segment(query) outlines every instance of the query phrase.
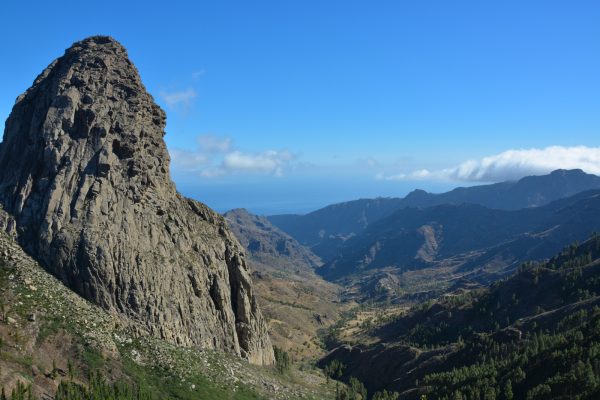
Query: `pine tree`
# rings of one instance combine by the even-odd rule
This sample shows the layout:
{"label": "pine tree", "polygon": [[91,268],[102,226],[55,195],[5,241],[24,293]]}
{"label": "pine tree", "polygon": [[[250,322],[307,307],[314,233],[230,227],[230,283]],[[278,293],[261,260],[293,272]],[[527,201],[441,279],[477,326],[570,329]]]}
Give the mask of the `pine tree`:
{"label": "pine tree", "polygon": [[383,392],[376,392],[373,397],[372,400],[397,400],[399,397],[399,393],[395,392],[389,392],[386,390],[381,391]]}
{"label": "pine tree", "polygon": [[508,379],[505,383],[503,389],[503,395],[505,400],[513,400],[514,394],[513,396],[512,383],[510,379]]}

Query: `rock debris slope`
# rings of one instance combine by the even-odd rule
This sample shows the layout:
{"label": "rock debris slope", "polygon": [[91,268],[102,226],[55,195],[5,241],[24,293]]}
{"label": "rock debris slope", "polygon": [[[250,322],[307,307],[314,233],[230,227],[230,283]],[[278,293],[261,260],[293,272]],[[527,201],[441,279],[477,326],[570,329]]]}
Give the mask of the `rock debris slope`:
{"label": "rock debris slope", "polygon": [[169,158],[164,140],[165,114],[145,89],[124,48],[112,38],[97,36],[77,42],[38,76],[31,88],[18,98],[6,123],[3,143],[0,148],[0,203],[12,217],[5,228],[17,235],[20,245],[47,269],[82,296],[110,311],[116,312],[143,324],[149,333],[176,344],[224,350],[244,357],[257,364],[271,364],[274,358],[265,322],[258,307],[245,258],[236,240],[226,227],[223,218],[204,205],[179,194],[169,176]]}

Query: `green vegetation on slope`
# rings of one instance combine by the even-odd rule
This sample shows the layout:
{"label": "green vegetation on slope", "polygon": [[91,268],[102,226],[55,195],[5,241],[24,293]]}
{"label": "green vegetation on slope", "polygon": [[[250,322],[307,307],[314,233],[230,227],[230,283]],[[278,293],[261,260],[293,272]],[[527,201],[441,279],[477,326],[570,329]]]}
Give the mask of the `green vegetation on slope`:
{"label": "green vegetation on slope", "polygon": [[[597,265],[591,262],[600,257],[600,237],[594,236],[582,246],[574,244],[565,248],[561,254],[540,265],[530,263],[522,266],[518,274],[509,280],[498,284],[474,302],[471,313],[486,322],[493,334],[489,335],[476,334],[461,343],[463,347],[457,355],[462,361],[448,371],[433,373],[426,376],[423,383],[430,388],[430,393],[440,399],[547,399],[551,398],[594,399],[600,397],[600,309],[598,295],[600,291],[600,272]],[[500,331],[499,326],[508,325],[513,321],[519,322],[508,330]],[[457,330],[448,334],[451,340]],[[440,336],[434,343],[444,341]],[[550,308],[555,312],[544,312]]]}
{"label": "green vegetation on slope", "polygon": [[600,261],[600,236],[594,235],[587,242],[566,247],[560,254],[543,263],[525,263],[515,275],[484,290],[451,292],[438,301],[425,303],[381,327],[375,327],[371,332],[384,339],[378,345],[360,349],[348,347],[338,349],[324,361],[337,360],[347,365],[342,379],[347,382],[353,375],[362,380],[369,390],[391,389],[402,393],[402,398],[418,399],[425,395],[429,399],[593,399],[600,398]]}
{"label": "green vegetation on slope", "polygon": [[600,307],[596,306],[591,310],[581,310],[560,320],[553,331],[536,330],[529,333],[524,341],[507,341],[484,335],[468,340],[460,352],[460,357],[466,360],[448,371],[428,374],[422,383],[428,387],[432,398],[444,400],[457,399],[543,399],[558,398],[581,399],[597,399],[600,395]]}

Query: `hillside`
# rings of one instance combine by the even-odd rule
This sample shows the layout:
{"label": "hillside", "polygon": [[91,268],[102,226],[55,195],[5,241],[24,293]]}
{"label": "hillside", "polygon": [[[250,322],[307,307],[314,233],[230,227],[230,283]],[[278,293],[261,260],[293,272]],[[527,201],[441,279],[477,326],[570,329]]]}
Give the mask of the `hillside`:
{"label": "hillside", "polygon": [[328,239],[343,238],[359,233],[371,223],[385,216],[402,207],[402,200],[394,198],[378,198],[376,199],[363,199],[330,205],[305,215],[278,215],[268,216],[269,221],[279,228],[293,237],[306,246],[313,247]]}
{"label": "hillside", "polygon": [[291,274],[299,276],[314,275],[314,270],[322,265],[320,258],[293,238],[275,226],[265,217],[254,215],[243,209],[235,209],[227,212],[223,215],[227,221],[228,225],[246,251],[255,265],[260,264],[261,271],[269,269],[273,272],[278,271],[282,273]]}
{"label": "hillside", "polygon": [[337,359],[345,365],[344,378],[357,377],[371,390],[386,388],[401,392],[401,398],[416,399],[424,394],[438,399],[463,398],[524,398],[531,399],[570,398],[593,399],[600,393],[600,359],[596,350],[600,343],[600,239],[596,236],[582,244],[570,246],[543,264],[526,263],[517,274],[486,289],[450,293],[436,301],[424,303],[382,325],[372,327],[370,332],[379,342],[368,347],[342,346],[331,352],[320,364],[325,366]]}

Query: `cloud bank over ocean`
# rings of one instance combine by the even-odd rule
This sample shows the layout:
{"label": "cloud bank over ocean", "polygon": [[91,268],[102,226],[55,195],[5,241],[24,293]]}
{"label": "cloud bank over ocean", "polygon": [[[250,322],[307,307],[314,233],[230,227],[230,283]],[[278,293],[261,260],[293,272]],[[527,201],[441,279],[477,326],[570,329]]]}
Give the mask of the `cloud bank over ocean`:
{"label": "cloud bank over ocean", "polygon": [[520,179],[525,176],[545,174],[557,169],[581,169],[588,173],[600,175],[600,147],[574,146],[575,147],[551,146],[545,148],[515,149],[506,151],[479,159],[465,161],[456,166],[439,170],[432,171],[425,169],[414,170],[410,172],[386,175],[381,173],[376,176],[381,180],[411,180],[479,182],[495,182]]}

